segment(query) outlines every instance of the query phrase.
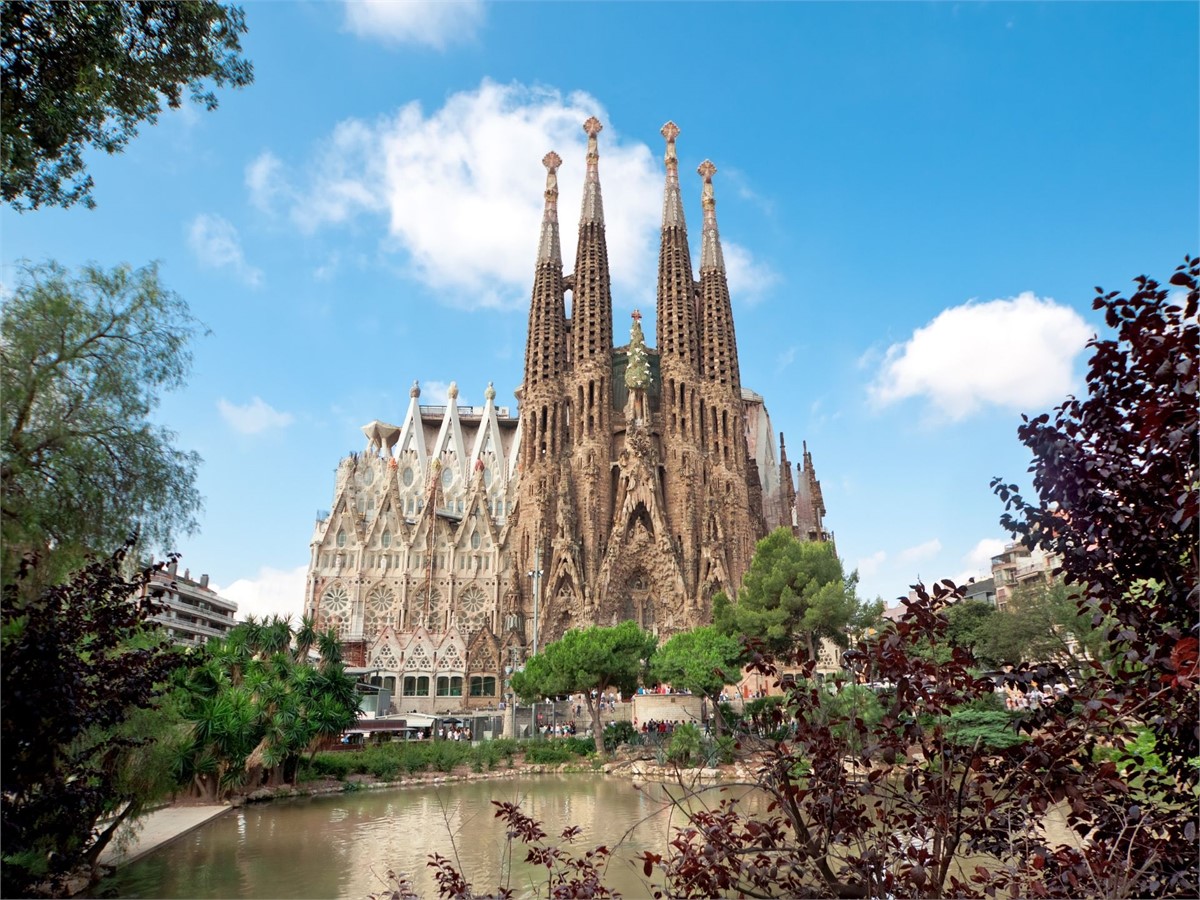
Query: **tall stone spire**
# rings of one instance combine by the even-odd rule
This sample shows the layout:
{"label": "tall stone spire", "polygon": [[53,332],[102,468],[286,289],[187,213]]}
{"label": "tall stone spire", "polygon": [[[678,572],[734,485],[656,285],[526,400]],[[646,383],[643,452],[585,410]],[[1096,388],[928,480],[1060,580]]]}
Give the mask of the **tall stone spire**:
{"label": "tall stone spire", "polygon": [[703,179],[702,200],[704,216],[700,273],[701,308],[702,312],[701,341],[704,351],[702,365],[704,377],[708,380],[730,386],[732,397],[740,403],[740,376],[729,289],[717,226],[712,178],[717,169],[710,160],[705,160],[697,169]]}
{"label": "tall stone spire", "polygon": [[547,262],[556,264],[561,267],[562,263],[557,207],[558,194],[557,171],[562,161],[556,152],[550,151],[542,161],[547,170],[546,188],[544,194],[545,204],[537,260],[539,265]]}
{"label": "tall stone spire", "polygon": [[685,223],[678,176],[678,161],[675,142],[680,130],[673,121],[667,121],[660,131],[666,141],[666,150],[664,158],[666,173],[666,187],[664,197],[662,224],[663,228],[672,227],[686,228]]}
{"label": "tall stone spire", "polygon": [[593,359],[602,358],[611,367],[612,337],[612,311],[610,278],[598,167],[599,157],[597,136],[603,127],[594,116],[585,122],[583,127],[588,136],[587,164],[573,284],[572,323],[571,329],[574,364],[577,370]]}
{"label": "tall stone spire", "polygon": [[[669,121],[660,130],[666,140],[665,165],[666,171],[658,274],[656,335],[663,365],[664,377],[674,377],[677,383],[693,381],[698,374],[698,336],[693,279],[683,206],[681,199],[675,141],[680,132],[678,126]],[[677,362],[679,371],[672,372],[672,359]]]}
{"label": "tall stone spire", "polygon": [[566,325],[562,264],[557,213],[557,170],[562,161],[558,154],[551,150],[542,161],[547,170],[544,211],[530,308],[523,391],[527,397],[540,385],[558,379],[565,371],[567,362]]}
{"label": "tall stone spire", "polygon": [[599,157],[597,136],[604,126],[593,116],[584,123],[583,128],[588,136],[585,182],[581,214],[581,223],[603,223],[603,208],[599,178],[598,165]]}
{"label": "tall stone spire", "polygon": [[712,177],[717,171],[716,166],[707,158],[698,168],[698,172],[703,178],[702,200],[703,214],[703,224],[701,254],[701,273],[706,269],[725,269],[717,225]]}

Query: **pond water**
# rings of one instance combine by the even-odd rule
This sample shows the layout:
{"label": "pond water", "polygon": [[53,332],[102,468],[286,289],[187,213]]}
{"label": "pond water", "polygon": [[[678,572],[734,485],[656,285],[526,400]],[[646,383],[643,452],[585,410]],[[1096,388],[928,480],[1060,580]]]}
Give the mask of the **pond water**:
{"label": "pond water", "polygon": [[[541,872],[523,864],[525,849],[515,843],[510,854],[503,824],[495,818],[492,800],[518,802],[554,839],[570,824],[583,828],[573,844],[580,854],[602,843],[617,850],[604,883],[630,897],[649,896],[649,890],[633,858],[645,849],[662,851],[672,828],[685,824],[666,792],[680,795],[682,789],[650,784],[635,787],[629,780],[595,775],[543,775],[358,792],[253,805],[234,810],[121,870],[98,886],[94,896],[132,898],[365,898],[384,889],[383,877],[389,869],[406,873],[419,896],[436,897],[436,886],[426,862],[433,852],[460,861],[460,869],[480,894],[510,883],[519,897],[535,894],[531,881]],[[710,806],[729,794],[712,790],[705,795]],[[735,797],[748,794],[747,787],[729,789]]]}

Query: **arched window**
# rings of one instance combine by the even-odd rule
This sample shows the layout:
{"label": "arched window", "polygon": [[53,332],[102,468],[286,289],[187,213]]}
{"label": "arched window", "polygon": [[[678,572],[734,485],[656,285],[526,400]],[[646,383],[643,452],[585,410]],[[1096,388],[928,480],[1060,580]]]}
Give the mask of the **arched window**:
{"label": "arched window", "polygon": [[339,530],[336,536],[336,543],[339,548],[345,547],[347,538],[344,530],[340,529]]}

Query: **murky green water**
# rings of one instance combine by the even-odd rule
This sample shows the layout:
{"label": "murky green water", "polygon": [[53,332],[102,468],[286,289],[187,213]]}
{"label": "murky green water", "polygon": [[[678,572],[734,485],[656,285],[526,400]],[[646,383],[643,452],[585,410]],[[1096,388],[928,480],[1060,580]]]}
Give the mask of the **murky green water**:
{"label": "murky green water", "polygon": [[[97,896],[141,898],[363,898],[384,888],[383,876],[389,869],[408,873],[417,892],[426,898],[437,894],[427,862],[432,852],[456,859],[476,890],[484,893],[509,882],[519,896],[533,894],[530,881],[538,872],[522,864],[525,848],[513,844],[511,865],[504,827],[494,816],[493,800],[521,802],[524,810],[541,821],[548,834],[555,836],[572,823],[584,829],[575,842],[581,853],[601,843],[618,850],[604,882],[629,897],[648,896],[649,890],[632,858],[645,849],[662,851],[672,827],[684,824],[659,785],[635,787],[627,780],[587,774],[445,784],[441,786],[360,792],[250,806],[229,813],[123,869],[99,886]],[[715,792],[707,795],[712,805],[720,798]]]}

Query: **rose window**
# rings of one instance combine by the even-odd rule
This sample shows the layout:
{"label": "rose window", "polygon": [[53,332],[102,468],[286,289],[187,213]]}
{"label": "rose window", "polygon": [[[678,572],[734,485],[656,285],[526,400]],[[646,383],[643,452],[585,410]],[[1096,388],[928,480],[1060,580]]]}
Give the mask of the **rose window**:
{"label": "rose window", "polygon": [[468,634],[472,634],[481,629],[484,621],[487,598],[483,591],[477,586],[469,586],[461,594],[459,598],[460,621],[462,629]]}
{"label": "rose window", "polygon": [[339,636],[344,636],[348,630],[350,622],[350,598],[344,586],[336,583],[325,591],[321,604],[321,611],[325,628],[334,628]]}
{"label": "rose window", "polygon": [[369,637],[377,634],[386,626],[393,623],[395,597],[391,589],[384,585],[377,585],[368,594],[365,607],[365,632]]}

